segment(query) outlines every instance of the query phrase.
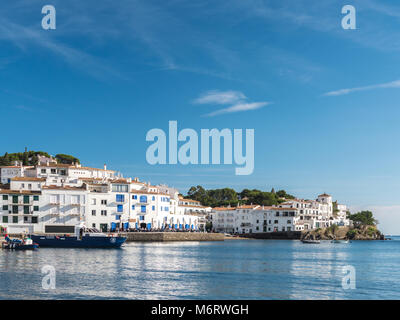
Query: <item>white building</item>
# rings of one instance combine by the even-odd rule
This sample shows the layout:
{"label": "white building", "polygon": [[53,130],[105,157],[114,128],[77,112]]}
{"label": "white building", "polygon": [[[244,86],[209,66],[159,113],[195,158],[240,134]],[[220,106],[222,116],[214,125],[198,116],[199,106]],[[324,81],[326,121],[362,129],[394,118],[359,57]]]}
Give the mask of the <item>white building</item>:
{"label": "white building", "polygon": [[36,232],[43,233],[73,233],[74,225],[84,222],[87,226],[97,228],[104,231],[125,230],[129,228],[164,229],[202,229],[205,223],[204,213],[206,209],[197,202],[193,204],[183,204],[179,199],[179,192],[175,189],[165,186],[153,186],[135,179],[118,177],[115,171],[107,170],[106,166],[102,169],[48,162],[32,167],[14,166],[1,168],[3,176],[7,185],[0,186],[0,225],[7,228],[8,233]]}
{"label": "white building", "polygon": [[231,207],[213,208],[211,213],[213,228],[215,231],[229,233],[253,233],[266,232],[289,231],[298,231],[329,227],[334,224],[348,226],[350,221],[346,218],[347,207],[343,205],[337,205],[337,213],[333,213],[333,206],[332,197],[326,194],[322,194],[315,200],[307,200],[297,199],[289,200],[277,206],[266,207],[254,205]]}

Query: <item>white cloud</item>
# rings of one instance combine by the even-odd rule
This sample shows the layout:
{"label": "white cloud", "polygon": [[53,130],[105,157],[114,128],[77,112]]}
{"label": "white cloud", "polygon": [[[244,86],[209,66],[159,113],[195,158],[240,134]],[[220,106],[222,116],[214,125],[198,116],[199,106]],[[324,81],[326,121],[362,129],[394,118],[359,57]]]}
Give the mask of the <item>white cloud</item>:
{"label": "white cloud", "polygon": [[194,103],[199,104],[227,104],[238,103],[238,102],[246,100],[247,98],[242,92],[236,91],[223,91],[213,90],[202,94],[200,97],[195,100],[194,99]]}
{"label": "white cloud", "polygon": [[263,107],[269,104],[268,102],[256,102],[252,103],[240,103],[227,108],[218,110],[210,113],[205,116],[214,116],[227,113],[231,113],[245,111],[255,110]]}
{"label": "white cloud", "polygon": [[347,88],[334,91],[331,91],[324,94],[324,96],[338,96],[353,93],[353,92],[364,91],[372,90],[386,88],[400,88],[400,80],[396,80],[391,82],[385,83],[366,86],[351,88]]}
{"label": "white cloud", "polygon": [[243,93],[239,91],[235,91],[231,90],[225,91],[212,90],[204,93],[198,98],[193,101],[196,104],[211,104],[224,105],[231,104],[231,106],[226,108],[214,111],[205,115],[210,117],[222,114],[247,111],[254,110],[261,108],[269,104],[269,102],[247,102],[247,97]]}

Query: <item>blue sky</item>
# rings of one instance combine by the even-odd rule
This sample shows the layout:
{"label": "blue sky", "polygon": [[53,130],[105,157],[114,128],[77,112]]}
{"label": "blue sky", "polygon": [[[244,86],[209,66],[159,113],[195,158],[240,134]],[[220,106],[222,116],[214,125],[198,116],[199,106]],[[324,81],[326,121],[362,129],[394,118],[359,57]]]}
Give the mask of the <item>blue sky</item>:
{"label": "blue sky", "polygon": [[[354,209],[373,209],[386,233],[400,233],[399,168],[400,149],[396,146],[400,136],[398,103],[400,96],[400,3],[388,0],[336,1],[285,0],[275,1],[250,0],[212,1],[76,1],[26,1],[9,1],[0,7],[0,95],[3,135],[1,152],[18,152],[25,148],[77,155],[85,165],[102,166],[105,161],[110,168],[119,170],[126,176],[135,176],[153,183],[167,183],[185,192],[190,186],[199,184],[209,188],[229,186],[239,190],[243,188],[283,189],[302,198],[314,198],[318,193],[327,192]],[[167,131],[169,120],[178,120],[178,129],[250,128],[255,130],[255,170],[251,176],[234,176],[234,166],[188,166],[176,165],[152,166],[146,163],[146,150],[150,143],[145,141],[146,132],[155,127]],[[350,3],[357,9],[357,30],[343,30],[341,26],[341,7]],[[57,30],[41,29],[41,7],[47,4],[53,4],[57,11]],[[210,103],[197,103],[211,94],[230,94],[239,98],[224,104],[215,99]]]}

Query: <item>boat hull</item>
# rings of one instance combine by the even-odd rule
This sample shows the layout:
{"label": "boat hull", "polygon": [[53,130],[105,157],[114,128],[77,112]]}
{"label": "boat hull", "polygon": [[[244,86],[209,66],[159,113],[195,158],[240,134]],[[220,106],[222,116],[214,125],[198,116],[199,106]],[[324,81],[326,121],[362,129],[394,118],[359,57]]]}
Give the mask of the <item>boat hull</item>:
{"label": "boat hull", "polygon": [[37,243],[41,247],[66,248],[120,248],[125,241],[126,241],[126,237],[117,237],[97,236],[93,237],[89,236],[83,236],[81,240],[73,236],[72,237],[66,236],[67,237],[57,236],[44,236],[32,235],[31,237],[33,241]]}
{"label": "boat hull", "polygon": [[27,245],[15,243],[5,243],[7,244],[3,244],[2,248],[6,250],[14,250],[18,251],[23,250],[34,250],[38,248],[38,246],[37,244]]}
{"label": "boat hull", "polygon": [[302,240],[302,243],[311,244],[318,244],[321,242],[318,240]]}

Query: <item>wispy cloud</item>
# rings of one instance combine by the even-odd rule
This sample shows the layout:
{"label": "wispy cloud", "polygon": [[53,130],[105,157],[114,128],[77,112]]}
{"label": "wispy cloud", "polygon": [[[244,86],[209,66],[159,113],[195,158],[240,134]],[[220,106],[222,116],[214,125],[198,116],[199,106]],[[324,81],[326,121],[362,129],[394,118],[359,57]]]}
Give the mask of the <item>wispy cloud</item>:
{"label": "wispy cloud", "polygon": [[229,104],[236,103],[240,101],[246,100],[247,98],[242,92],[236,91],[224,91],[222,92],[217,90],[213,90],[202,94],[200,97],[194,100],[194,103],[199,104]]}
{"label": "wispy cloud", "polygon": [[387,88],[400,88],[400,80],[390,82],[372,85],[359,87],[340,89],[341,90],[332,91],[322,94],[325,96],[337,96],[349,94],[354,92],[365,91]]}
{"label": "wispy cloud", "polygon": [[193,101],[196,104],[208,104],[225,105],[229,104],[232,106],[222,109],[220,109],[204,115],[210,117],[222,114],[240,112],[255,110],[263,107],[271,103],[268,102],[247,102],[248,98],[240,91],[235,91],[231,90],[225,91],[212,90],[204,93],[199,97]]}
{"label": "wispy cloud", "polygon": [[16,46],[26,52],[29,46],[34,45],[46,49],[62,58],[73,67],[77,67],[98,78],[105,78],[106,76],[111,74],[115,76],[119,76],[119,73],[106,65],[93,56],[80,50],[68,46],[54,40],[49,36],[44,33],[37,30],[16,24],[4,18],[0,19],[0,39],[11,41]]}
{"label": "wispy cloud", "polygon": [[218,115],[227,113],[231,113],[245,111],[255,110],[263,107],[269,104],[268,102],[256,102],[254,103],[242,103],[234,105],[230,107],[212,112],[206,115],[210,117]]}

